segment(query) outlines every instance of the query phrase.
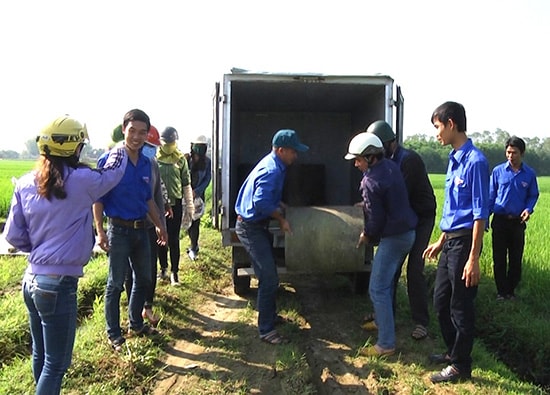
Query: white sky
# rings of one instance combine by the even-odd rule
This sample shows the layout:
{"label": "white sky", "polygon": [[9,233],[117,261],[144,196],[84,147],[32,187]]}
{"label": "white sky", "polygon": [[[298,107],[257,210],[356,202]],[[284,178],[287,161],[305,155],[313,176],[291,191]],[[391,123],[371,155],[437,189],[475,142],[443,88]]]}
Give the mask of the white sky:
{"label": "white sky", "polygon": [[32,139],[45,124],[59,115],[68,113],[87,123],[92,146],[99,148],[108,145],[111,131],[130,108],[141,108],[149,114],[153,123],[160,131],[166,126],[177,127],[182,144],[198,134],[211,135],[213,85],[234,67],[260,71],[366,75],[378,73],[389,75],[402,87],[405,98],[405,136],[435,132],[429,121],[433,108],[448,100],[459,101],[466,106],[469,133],[500,128],[523,137],[550,137],[550,127],[544,116],[550,104],[547,94],[550,89],[550,0],[416,0],[312,1],[308,0],[246,1],[97,0],[93,1],[61,0],[19,0],[1,2],[0,9],[0,117],[2,123],[0,149],[24,150],[24,141]]}

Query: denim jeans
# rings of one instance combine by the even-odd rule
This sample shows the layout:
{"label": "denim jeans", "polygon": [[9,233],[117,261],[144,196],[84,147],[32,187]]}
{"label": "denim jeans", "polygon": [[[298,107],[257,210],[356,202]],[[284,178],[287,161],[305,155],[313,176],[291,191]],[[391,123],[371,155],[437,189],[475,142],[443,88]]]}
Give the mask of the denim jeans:
{"label": "denim jeans", "polygon": [[240,241],[250,257],[255,274],[258,280],[257,308],[258,312],[258,328],[260,337],[264,336],[275,329],[275,319],[277,315],[276,302],[276,296],[279,284],[279,281],[276,264],[273,253],[271,235],[267,227],[267,222],[251,222],[237,221],[235,231]]}
{"label": "denim jeans", "polygon": [[453,365],[457,367],[461,373],[471,373],[471,352],[473,347],[475,332],[475,314],[474,303],[478,287],[466,287],[462,276],[465,265],[468,260],[472,242],[472,235],[466,235],[445,241],[441,253],[438,263],[436,274],[434,294],[434,309],[439,321],[441,332]]}
{"label": "denim jeans", "polygon": [[[144,307],[151,308],[153,307],[155,293],[156,289],[157,279],[157,267],[158,251],[157,236],[156,232],[155,227],[150,227],[152,228],[148,228],[148,236],[151,254],[150,253],[151,276],[151,285],[145,294],[145,298]],[[131,269],[130,262],[128,262],[128,267],[126,276],[125,281],[125,289],[128,301],[130,300],[132,288],[133,288],[133,272]]]}
{"label": "denim jeans", "polygon": [[394,315],[393,310],[393,282],[394,276],[400,265],[403,260],[409,252],[415,240],[415,231],[411,230],[402,234],[385,237],[381,239],[374,256],[369,285],[369,292],[371,300],[373,304],[378,330],[378,338],[377,345],[384,349],[394,349],[396,344]]}
{"label": "denim jeans", "polygon": [[71,364],[72,354],[74,344],[77,320],[77,298],[78,278],[70,276],[59,276],[35,275],[27,273],[24,277],[22,287],[23,297],[28,310],[32,340],[32,366],[37,395],[52,394],[60,394],[63,376]]}
{"label": "denim jeans", "polygon": [[128,311],[131,329],[140,330],[143,326],[143,319],[141,314],[144,304],[146,293],[151,286],[150,250],[148,234],[146,229],[136,229],[109,224],[108,234],[110,247],[109,254],[109,272],[105,296],[105,315],[109,339],[115,339],[122,335],[120,324],[120,297],[123,290],[129,260],[133,278],[132,290],[128,304]]}

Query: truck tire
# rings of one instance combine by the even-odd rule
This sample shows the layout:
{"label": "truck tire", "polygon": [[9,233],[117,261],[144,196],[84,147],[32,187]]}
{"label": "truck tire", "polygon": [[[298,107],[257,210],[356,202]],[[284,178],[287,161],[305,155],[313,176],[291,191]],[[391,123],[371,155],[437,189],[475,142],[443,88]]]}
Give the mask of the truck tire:
{"label": "truck tire", "polygon": [[240,296],[246,295],[250,293],[250,284],[251,280],[250,276],[238,276],[238,268],[247,268],[251,267],[246,251],[241,247],[232,247],[232,277],[233,283],[234,293]]}

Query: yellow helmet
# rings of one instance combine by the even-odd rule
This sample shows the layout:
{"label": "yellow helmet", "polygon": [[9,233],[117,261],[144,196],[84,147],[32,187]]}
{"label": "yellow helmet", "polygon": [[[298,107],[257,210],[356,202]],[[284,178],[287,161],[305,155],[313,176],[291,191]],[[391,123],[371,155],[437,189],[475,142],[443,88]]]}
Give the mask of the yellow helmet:
{"label": "yellow helmet", "polygon": [[74,155],[79,145],[88,141],[88,135],[86,125],[66,115],[56,119],[44,127],[36,139],[39,151],[41,155],[46,155],[62,157],[69,157]]}

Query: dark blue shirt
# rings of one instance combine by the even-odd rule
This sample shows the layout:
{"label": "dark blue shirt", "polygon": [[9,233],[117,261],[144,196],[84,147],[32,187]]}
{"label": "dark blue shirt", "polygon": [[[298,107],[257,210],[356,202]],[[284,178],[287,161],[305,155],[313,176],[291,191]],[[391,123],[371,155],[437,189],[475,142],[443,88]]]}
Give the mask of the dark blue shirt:
{"label": "dark blue shirt", "polygon": [[[144,219],[148,211],[148,200],[152,199],[151,176],[151,163],[149,159],[140,152],[136,166],[131,160],[129,160],[123,177],[119,184],[100,199],[104,206],[104,212],[106,216],[120,218],[126,220],[131,220]],[[108,155],[104,154],[98,159],[97,168],[102,168]]]}
{"label": "dark blue shirt", "polygon": [[473,145],[469,138],[459,149],[450,151],[449,162],[446,177],[443,212],[440,227],[443,232],[452,232],[461,229],[473,229],[474,220],[487,220],[489,216],[489,169],[488,162],[482,152]]}
{"label": "dark blue shirt", "polygon": [[398,145],[391,159],[398,164],[403,176],[408,193],[409,201],[412,208],[419,218],[427,218],[434,219],[436,214],[436,200],[432,185],[429,179],[425,164],[419,154],[414,151],[402,147]]}
{"label": "dark blue shirt", "polygon": [[537,180],[534,170],[522,162],[521,168],[516,172],[513,170],[508,161],[493,168],[490,180],[489,199],[489,207],[490,213],[505,215],[519,216],[526,208],[531,215],[539,196],[539,192]]}
{"label": "dark blue shirt", "polygon": [[369,238],[370,242],[377,243],[381,238],[404,233],[415,228],[417,224],[417,217],[409,203],[406,187],[400,170],[395,163],[387,159],[382,159],[371,167],[364,173],[360,188],[363,199],[364,225],[364,232]]}
{"label": "dark blue shirt", "polygon": [[279,207],[282,196],[283,185],[286,173],[286,166],[273,151],[262,158],[250,173],[244,182],[239,191],[235,205],[235,212],[245,220],[250,221],[256,221],[265,219],[270,217],[273,212]]}

